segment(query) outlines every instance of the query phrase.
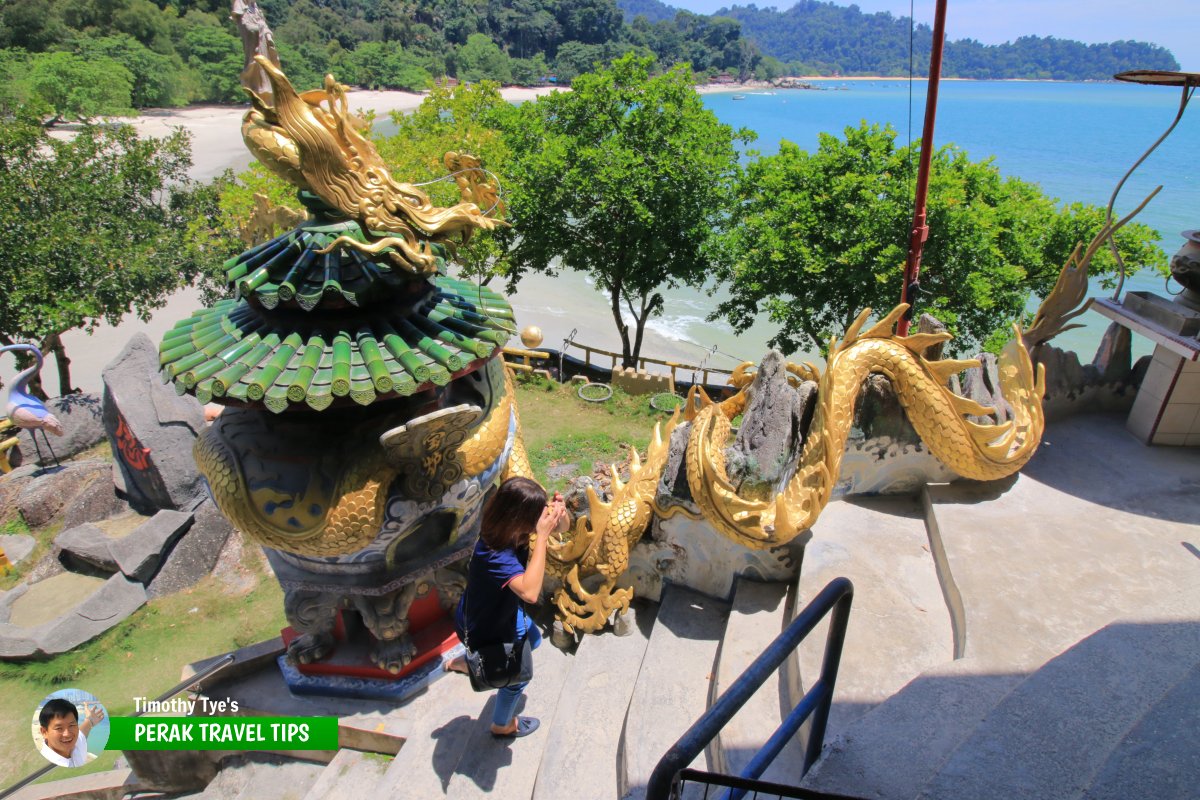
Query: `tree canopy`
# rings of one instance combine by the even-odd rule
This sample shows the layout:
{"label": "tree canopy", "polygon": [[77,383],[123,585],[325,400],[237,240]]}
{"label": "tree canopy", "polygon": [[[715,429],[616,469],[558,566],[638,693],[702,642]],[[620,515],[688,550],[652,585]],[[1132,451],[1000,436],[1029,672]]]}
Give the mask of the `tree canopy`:
{"label": "tree canopy", "polygon": [[[714,315],[727,318],[739,332],[748,329],[761,311],[778,330],[770,342],[786,351],[822,349],[867,306],[883,314],[898,303],[911,221],[917,145],[897,148],[895,130],[867,124],[846,128],[844,138],[822,133],[817,151],[809,154],[786,140],[777,155],[758,158],[747,166],[726,245],[731,298],[721,303]],[[1053,285],[1061,266],[1077,241],[1088,241],[1101,229],[1104,209],[1077,203],[1062,207],[1033,183],[1002,176],[990,160],[974,161],[953,145],[940,148],[933,156],[928,205],[929,239],[925,245],[917,310],[934,314],[956,335],[955,347],[968,353],[981,344],[996,347],[1008,334],[1006,324],[1020,316],[1031,293],[1043,297]],[[1130,224],[1116,238],[1126,264],[1166,269],[1157,232],[1144,225]],[[1092,274],[1114,269],[1112,254],[1103,250],[1093,259]]]}
{"label": "tree canopy", "polygon": [[[739,23],[690,14],[643,29],[626,25],[614,0],[412,0],[263,0],[261,4],[273,30],[282,62],[297,87],[316,87],[328,71],[346,83],[374,88],[422,90],[441,77],[533,85],[556,81],[567,84],[575,75],[632,50],[657,54],[666,64],[688,59],[699,72],[729,70],[748,77],[759,57],[757,51],[740,38]],[[29,71],[62,71],[67,58],[79,58],[94,66],[88,76],[72,75],[73,91],[105,92],[101,105],[91,101],[86,113],[118,113],[131,107],[168,106],[197,102],[240,102],[246,98],[237,80],[242,68],[242,47],[224,0],[25,0],[0,6],[0,68],[0,76],[27,97],[40,93],[27,81]]]}
{"label": "tree canopy", "polygon": [[652,59],[629,54],[608,68],[577,77],[570,93],[554,93],[519,107],[506,121],[505,135],[512,154],[508,171],[517,183],[509,198],[509,217],[519,235],[509,255],[512,279],[530,270],[552,273],[562,268],[586,272],[607,295],[621,340],[624,365],[634,365],[640,352],[646,321],[663,310],[662,287],[682,285],[701,286],[716,270],[714,234],[725,223],[739,169],[735,142],[750,142],[754,134],[722,124],[702,103],[687,67],[676,67],[654,78],[650,75]]}
{"label": "tree canopy", "polygon": [[[742,35],[766,54],[790,64],[793,74],[908,75],[910,35],[910,19],[885,12],[863,13],[858,6],[811,0],[800,0],[784,11],[739,4],[716,13],[741,22]],[[946,40],[943,69],[944,76],[986,79],[1013,78],[1070,80],[1106,80],[1119,71],[1135,69],[1179,70],[1179,65],[1170,52],[1161,46],[1132,41],[1092,44],[1063,39],[1029,35],[1001,45],[984,45],[972,39]],[[933,34],[929,25],[919,24],[912,33],[912,49],[916,75],[927,75]],[[641,5],[653,0],[637,0]]]}
{"label": "tree canopy", "polygon": [[187,135],[180,131],[164,139],[138,139],[130,126],[84,126],[69,141],[49,136],[38,118],[18,117],[0,120],[0,287],[0,344],[31,341],[58,358],[60,394],[72,392],[68,361],[58,335],[72,328],[93,326],[102,320],[115,324],[131,310],[145,320],[174,290],[186,284],[197,269],[183,236],[191,213],[186,171],[191,162]]}

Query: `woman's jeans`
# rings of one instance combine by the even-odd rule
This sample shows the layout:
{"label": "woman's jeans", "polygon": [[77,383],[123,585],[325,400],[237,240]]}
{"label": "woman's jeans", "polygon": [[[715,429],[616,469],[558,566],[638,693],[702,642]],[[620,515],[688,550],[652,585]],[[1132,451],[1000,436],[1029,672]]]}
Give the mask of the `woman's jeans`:
{"label": "woman's jeans", "polygon": [[[511,685],[498,690],[493,715],[493,725],[497,727],[507,727],[513,719],[517,703],[523,690],[529,684],[521,683]],[[531,649],[536,649],[543,639],[537,626],[533,624],[523,609],[518,609],[516,628],[517,641],[528,634]]]}

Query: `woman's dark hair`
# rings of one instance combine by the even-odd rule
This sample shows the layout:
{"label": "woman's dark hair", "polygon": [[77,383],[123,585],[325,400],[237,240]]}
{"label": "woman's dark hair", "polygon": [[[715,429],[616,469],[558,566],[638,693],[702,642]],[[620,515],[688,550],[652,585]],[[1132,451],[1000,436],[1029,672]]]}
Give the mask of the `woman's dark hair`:
{"label": "woman's dark hair", "polygon": [[525,477],[513,477],[503,483],[485,505],[482,516],[480,536],[490,549],[497,551],[518,548],[525,545],[529,534],[533,532],[547,504],[547,493],[537,482]]}
{"label": "woman's dark hair", "polygon": [[45,703],[40,711],[39,716],[40,727],[44,729],[49,727],[50,723],[56,718],[61,717],[72,717],[78,722],[78,711],[76,707],[72,702],[59,698],[53,698]]}

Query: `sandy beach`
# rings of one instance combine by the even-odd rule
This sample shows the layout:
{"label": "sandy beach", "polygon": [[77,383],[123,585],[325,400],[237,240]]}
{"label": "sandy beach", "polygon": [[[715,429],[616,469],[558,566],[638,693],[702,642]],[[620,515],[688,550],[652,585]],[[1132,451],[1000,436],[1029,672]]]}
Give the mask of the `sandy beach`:
{"label": "sandy beach", "polygon": [[[619,341],[608,304],[579,274],[568,273],[556,278],[533,274],[524,280],[517,291],[510,296],[521,326],[536,324],[544,331],[546,346],[557,347],[577,328],[577,340],[597,347],[620,350]],[[174,128],[182,128],[192,135],[193,163],[192,178],[208,181],[226,169],[244,170],[252,159],[241,138],[240,125],[246,106],[195,106],[182,109],[152,110],[129,120],[141,136],[165,136]],[[91,335],[77,328],[62,337],[69,357],[74,385],[86,392],[101,392],[101,372],[135,333],[146,333],[156,345],[168,328],[200,307],[199,292],[187,288],[175,294],[146,322],[130,314],[116,327],[101,323]],[[396,111],[409,111],[420,105],[424,95],[406,92],[358,90],[349,95],[351,109],[374,110],[378,119]],[[648,329],[643,354],[698,364],[707,355],[703,348]],[[509,102],[523,102],[555,90],[549,87],[532,89],[511,87],[501,90]],[[57,374],[51,363],[43,369],[43,379],[48,393],[57,394]],[[0,375],[11,375],[15,368],[12,357],[0,355]],[[727,357],[708,362],[728,368],[735,363]]]}

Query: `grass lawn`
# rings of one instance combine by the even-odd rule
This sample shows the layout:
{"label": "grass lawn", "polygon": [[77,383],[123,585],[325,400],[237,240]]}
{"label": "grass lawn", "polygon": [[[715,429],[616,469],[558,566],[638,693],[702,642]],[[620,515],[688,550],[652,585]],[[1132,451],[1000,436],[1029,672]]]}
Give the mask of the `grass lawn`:
{"label": "grass lawn", "polygon": [[[72,651],[44,662],[0,663],[0,730],[7,732],[0,739],[0,788],[45,764],[28,734],[33,711],[45,696],[56,689],[77,688],[90,692],[103,702],[111,715],[132,714],[134,696],[153,697],[179,683],[182,665],[275,636],[284,624],[282,593],[276,581],[263,577],[256,554],[245,557],[242,569],[253,571],[261,578],[249,593],[232,592],[227,582],[211,574],[190,590],[152,601],[112,630]],[[49,781],[110,768],[119,753],[106,753],[86,767],[66,771],[56,770],[46,777]]]}
{"label": "grass lawn", "polygon": [[[232,590],[226,580],[211,574],[190,590],[152,601],[115,628],[71,652],[43,662],[0,663],[0,730],[7,732],[0,739],[0,788],[45,764],[27,733],[34,708],[51,691],[72,687],[90,692],[103,702],[111,715],[131,714],[134,696],[154,697],[177,683],[184,664],[275,636],[284,624],[282,592],[250,545],[246,548],[240,571],[251,574],[250,589]],[[574,474],[591,474],[596,465],[623,461],[631,444],[644,453],[655,422],[668,416],[649,407],[649,396],[633,397],[618,391],[605,403],[589,403],[576,396],[576,388],[539,379],[518,377],[517,394],[527,449],[537,476],[551,490],[562,489]],[[34,564],[50,547],[59,525],[29,532],[18,521],[3,533],[28,532],[39,540],[36,552],[22,566]],[[111,768],[119,753],[108,753],[84,768],[70,771],[70,776]],[[0,589],[11,587],[21,580],[21,569],[0,579]],[[58,780],[69,774],[58,769],[46,779]],[[100,450],[81,457],[105,457]]]}
{"label": "grass lawn", "polygon": [[[588,402],[578,398],[575,385],[562,385],[542,379],[518,377],[517,396],[526,447],[537,478],[551,491],[561,490],[573,475],[590,475],[596,465],[624,461],[632,444],[643,456],[650,440],[655,422],[665,422],[670,415],[651,408],[648,395],[634,397],[615,389],[611,400],[599,403]],[[548,470],[573,464],[577,467],[562,474]]]}

